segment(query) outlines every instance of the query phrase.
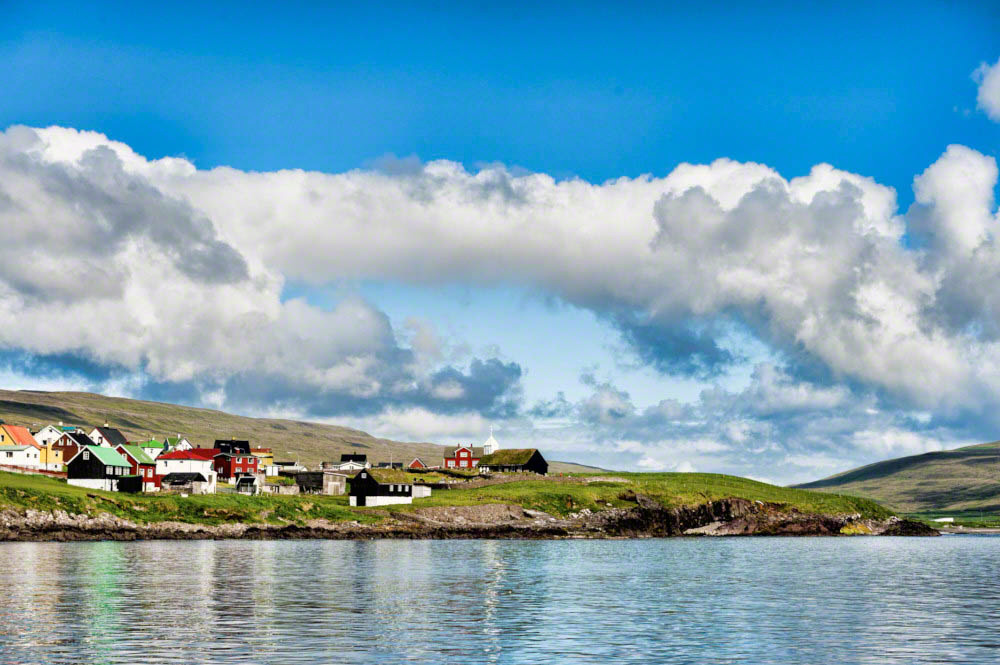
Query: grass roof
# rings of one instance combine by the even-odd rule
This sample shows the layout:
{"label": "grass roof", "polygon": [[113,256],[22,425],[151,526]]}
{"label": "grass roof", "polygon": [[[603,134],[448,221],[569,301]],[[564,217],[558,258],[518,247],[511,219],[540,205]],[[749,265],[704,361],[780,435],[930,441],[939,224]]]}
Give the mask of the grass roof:
{"label": "grass roof", "polygon": [[528,463],[532,456],[539,451],[536,449],[501,449],[480,459],[479,466],[506,465],[519,465]]}
{"label": "grass roof", "polygon": [[408,474],[401,470],[395,469],[373,468],[361,471],[358,473],[369,473],[379,484],[412,484],[413,482]]}

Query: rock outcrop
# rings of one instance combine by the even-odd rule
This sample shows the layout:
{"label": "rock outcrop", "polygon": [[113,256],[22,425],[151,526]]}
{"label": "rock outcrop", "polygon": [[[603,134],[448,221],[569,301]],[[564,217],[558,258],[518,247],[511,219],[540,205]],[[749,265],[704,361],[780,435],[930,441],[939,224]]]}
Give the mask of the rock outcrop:
{"label": "rock outcrop", "polygon": [[684,507],[666,508],[648,497],[633,495],[636,506],[595,511],[585,510],[562,518],[508,504],[418,508],[411,512],[383,513],[383,520],[374,524],[312,520],[291,525],[231,523],[204,525],[173,522],[135,523],[103,512],[95,515],[73,515],[62,511],[0,510],[0,541],[47,541],[189,539],[302,539],[309,538],[346,539],[396,538],[409,539],[499,538],[542,539],[567,538],[622,538],[688,536],[806,536],[859,535],[932,536],[939,532],[919,522],[892,517],[884,520],[863,519],[860,515],[828,515],[803,513],[778,505],[733,498]]}

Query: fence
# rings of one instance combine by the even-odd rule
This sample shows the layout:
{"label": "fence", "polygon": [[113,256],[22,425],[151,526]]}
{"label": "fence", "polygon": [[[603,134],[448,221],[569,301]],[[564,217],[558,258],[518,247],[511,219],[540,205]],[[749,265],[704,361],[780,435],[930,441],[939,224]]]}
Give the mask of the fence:
{"label": "fence", "polygon": [[42,475],[55,478],[60,478],[64,479],[68,476],[66,472],[61,472],[38,469],[34,469],[12,465],[0,464],[0,471],[5,471],[29,475]]}

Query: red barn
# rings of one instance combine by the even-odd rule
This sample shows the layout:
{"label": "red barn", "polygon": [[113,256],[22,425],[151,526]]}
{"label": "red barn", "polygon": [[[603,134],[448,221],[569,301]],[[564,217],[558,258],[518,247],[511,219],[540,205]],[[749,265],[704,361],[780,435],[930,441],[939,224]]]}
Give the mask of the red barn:
{"label": "red barn", "polygon": [[418,458],[414,458],[407,466],[407,468],[416,469],[426,469],[427,465]]}
{"label": "red barn", "polygon": [[452,457],[444,457],[444,468],[472,469],[477,466],[482,455],[482,449],[476,449],[470,446],[460,446],[455,451]]}
{"label": "red barn", "polygon": [[252,454],[239,452],[233,452],[225,453],[221,452],[214,456],[214,462],[213,467],[218,476],[219,480],[227,482],[242,475],[256,475],[259,471],[259,459]]}

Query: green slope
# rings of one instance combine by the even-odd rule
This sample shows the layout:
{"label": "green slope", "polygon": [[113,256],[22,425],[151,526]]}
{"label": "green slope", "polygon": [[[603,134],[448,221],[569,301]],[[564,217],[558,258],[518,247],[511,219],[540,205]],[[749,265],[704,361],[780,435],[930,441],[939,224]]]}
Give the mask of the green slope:
{"label": "green slope", "polygon": [[[105,422],[123,431],[129,439],[135,441],[181,434],[198,447],[211,447],[215,439],[248,439],[254,447],[273,447],[277,460],[298,461],[311,467],[322,461],[338,460],[341,453],[361,453],[376,461],[402,461],[406,463],[418,456],[429,464],[440,464],[447,447],[427,442],[403,442],[374,437],[362,431],[342,426],[278,419],[244,417],[213,410],[76,392],[0,391],[0,420],[36,430],[45,425],[61,422],[90,429]],[[593,471],[593,467],[550,461],[550,472],[557,473]],[[515,442],[503,442],[513,448]]]}
{"label": "green slope", "polygon": [[426,507],[506,503],[563,515],[586,508],[595,511],[636,505],[622,498],[627,491],[642,493],[666,506],[695,505],[714,500],[732,497],[779,503],[806,513],[859,514],[872,518],[883,518],[891,514],[871,500],[779,487],[739,477],[711,474],[657,473],[616,473],[612,475],[538,478],[472,489],[458,489],[434,492],[430,498],[417,500],[414,504],[376,508],[350,508],[346,496],[248,496],[225,494],[184,497],[158,494],[136,495],[98,491],[71,486],[64,481],[43,477],[0,472],[0,509],[62,510],[72,514],[108,513],[140,523],[168,521],[208,524],[231,522],[258,523],[298,523],[310,519],[377,521],[390,512],[404,512]]}
{"label": "green slope", "polygon": [[908,513],[928,513],[971,514],[980,512],[1000,514],[1000,441],[969,446],[947,451],[939,451],[878,462],[796,487],[868,497],[896,510]]}

